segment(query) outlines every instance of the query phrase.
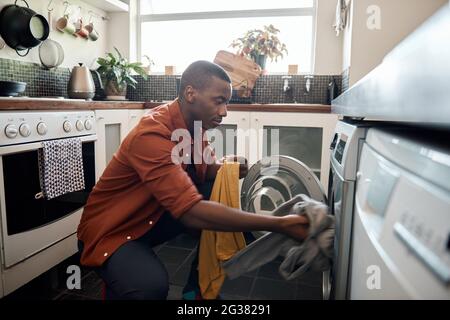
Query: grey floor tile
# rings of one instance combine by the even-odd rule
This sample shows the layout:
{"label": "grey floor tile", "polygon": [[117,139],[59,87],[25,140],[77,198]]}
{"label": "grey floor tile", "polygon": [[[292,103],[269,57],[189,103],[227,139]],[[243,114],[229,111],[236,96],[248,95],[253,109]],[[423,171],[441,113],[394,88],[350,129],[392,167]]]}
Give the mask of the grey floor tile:
{"label": "grey floor tile", "polygon": [[296,284],[284,281],[280,281],[268,279],[260,278],[256,278],[254,286],[250,296],[251,299],[257,299],[280,300],[291,300],[295,299],[296,289]]}
{"label": "grey floor tile", "polygon": [[182,298],[182,293],[183,287],[174,285],[170,285],[169,287],[169,291],[168,295],[167,300],[181,300]]}
{"label": "grey floor tile", "polygon": [[182,234],[166,243],[166,246],[181,248],[189,249],[193,249],[197,246],[198,242],[198,239],[196,239],[190,235],[188,234]]}
{"label": "grey floor tile", "polygon": [[225,280],[221,290],[220,294],[233,295],[241,296],[246,297],[249,295],[255,278],[242,276],[242,277],[237,278],[232,280],[226,279]]}
{"label": "grey floor tile", "polygon": [[192,251],[188,249],[175,248],[165,246],[159,250],[157,254],[160,259],[166,264],[174,264],[181,265],[189,255]]}
{"label": "grey floor tile", "polygon": [[299,300],[321,300],[323,299],[323,295],[322,288],[320,287],[315,287],[305,286],[299,285],[298,287],[297,285],[296,299]]}

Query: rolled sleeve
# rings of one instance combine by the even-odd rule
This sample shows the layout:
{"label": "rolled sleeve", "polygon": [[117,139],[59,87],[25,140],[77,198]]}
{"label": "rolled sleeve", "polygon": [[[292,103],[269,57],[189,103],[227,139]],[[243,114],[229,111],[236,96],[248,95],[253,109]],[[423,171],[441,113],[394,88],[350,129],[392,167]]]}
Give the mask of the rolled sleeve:
{"label": "rolled sleeve", "polygon": [[171,153],[176,144],[163,136],[155,134],[145,134],[147,135],[136,136],[130,145],[129,152],[129,162],[134,168],[149,191],[149,196],[154,196],[157,201],[176,218],[178,218],[191,208],[203,198],[189,176],[182,167],[181,164],[177,164],[172,161]]}

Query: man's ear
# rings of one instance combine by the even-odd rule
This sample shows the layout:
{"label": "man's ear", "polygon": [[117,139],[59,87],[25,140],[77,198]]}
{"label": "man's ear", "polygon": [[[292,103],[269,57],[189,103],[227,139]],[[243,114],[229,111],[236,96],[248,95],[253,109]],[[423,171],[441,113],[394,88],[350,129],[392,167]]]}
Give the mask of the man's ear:
{"label": "man's ear", "polygon": [[192,86],[188,85],[188,87],[187,85],[184,92],[185,98],[185,100],[189,103],[194,103],[195,101],[196,95],[196,91]]}

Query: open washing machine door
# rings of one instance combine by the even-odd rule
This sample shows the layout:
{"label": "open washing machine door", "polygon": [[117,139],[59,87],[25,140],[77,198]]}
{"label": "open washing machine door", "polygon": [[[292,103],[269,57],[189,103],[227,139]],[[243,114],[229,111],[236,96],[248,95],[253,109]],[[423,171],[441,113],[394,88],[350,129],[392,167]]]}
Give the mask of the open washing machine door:
{"label": "open washing machine door", "polygon": [[[304,194],[320,202],[326,203],[327,201],[325,192],[319,180],[312,170],[299,160],[288,156],[276,155],[261,159],[250,168],[248,173],[243,182],[241,190],[241,208],[245,211],[261,214],[270,215],[273,210],[283,203],[289,200],[294,196],[300,194]],[[257,238],[267,233],[263,231],[257,231],[252,234]]]}

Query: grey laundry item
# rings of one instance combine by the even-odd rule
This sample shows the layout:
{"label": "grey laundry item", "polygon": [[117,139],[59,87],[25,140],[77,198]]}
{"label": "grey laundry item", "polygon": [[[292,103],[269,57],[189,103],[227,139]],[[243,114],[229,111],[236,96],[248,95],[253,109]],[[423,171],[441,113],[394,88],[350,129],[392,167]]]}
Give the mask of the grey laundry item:
{"label": "grey laundry item", "polygon": [[76,191],[83,190],[85,186],[82,152],[82,142],[80,138],[71,138],[67,139],[53,140],[42,142],[43,148],[39,150],[38,154],[41,192],[36,195],[35,198],[45,197],[49,200],[64,194]]}
{"label": "grey laundry item", "polygon": [[283,278],[287,280],[291,280],[301,276],[308,270],[321,271],[329,270],[333,254],[334,227],[335,223],[334,217],[328,214],[328,207],[322,203],[311,199],[305,195],[297,195],[274,210],[271,215],[278,216],[283,216],[289,214],[293,214],[306,215],[309,220],[309,233],[307,238],[302,242],[297,241],[283,234],[269,232],[249,245],[223,264],[223,267],[229,279],[234,279],[248,272],[252,271],[269,262],[275,259],[280,255],[284,257],[284,259],[280,266],[279,271]]}

